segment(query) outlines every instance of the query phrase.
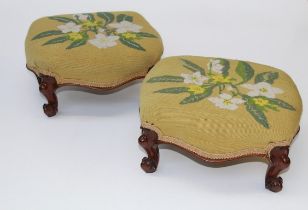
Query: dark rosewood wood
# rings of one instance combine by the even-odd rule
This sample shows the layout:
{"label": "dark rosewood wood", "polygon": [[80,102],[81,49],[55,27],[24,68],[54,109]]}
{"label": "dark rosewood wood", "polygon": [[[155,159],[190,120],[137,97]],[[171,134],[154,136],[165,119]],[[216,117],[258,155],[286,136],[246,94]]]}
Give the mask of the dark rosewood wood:
{"label": "dark rosewood wood", "polygon": [[140,145],[144,148],[148,155],[148,157],[144,157],[142,160],[141,164],[141,168],[146,172],[148,173],[152,173],[156,171],[158,165],[159,159],[158,139],[158,137],[157,133],[149,129],[144,128],[140,128],[142,129],[142,134],[139,138],[138,141]]}
{"label": "dark rosewood wood", "polygon": [[[271,151],[269,156],[262,154],[251,154],[240,156],[235,158],[227,159],[212,159],[205,157],[199,155],[185,148],[179,146],[173,143],[165,142],[158,139],[158,134],[154,131],[146,128],[142,128],[142,134],[139,138],[139,143],[146,151],[149,157],[144,157],[142,160],[141,166],[144,171],[148,173],[152,173],[156,171],[158,165],[159,159],[159,151],[158,144],[164,144],[172,146],[174,150],[189,156],[198,161],[200,160],[203,161],[204,165],[213,166],[227,166],[244,162],[251,161],[260,161],[264,162],[268,160],[269,164],[265,180],[265,187],[270,190],[274,192],[278,192],[282,190],[282,178],[278,176],[281,171],[289,167],[290,163],[290,160],[288,156],[289,152],[289,146],[274,147]],[[299,129],[294,137],[298,134]]]}
{"label": "dark rosewood wood", "polygon": [[[37,73],[28,66],[26,65],[27,69],[35,74],[38,80],[40,86],[40,90],[48,100],[48,104],[44,104],[43,108],[46,115],[49,117],[55,116],[58,110],[58,103],[57,98],[55,93],[56,89],[66,86],[81,88],[84,88],[85,90],[89,90],[99,94],[104,92],[105,93],[108,91],[112,91],[124,88],[128,85],[133,81],[140,79],[142,79],[146,76],[138,76],[127,81],[125,81],[121,83],[114,86],[108,87],[99,87],[83,85],[75,84],[71,83],[59,84],[58,85],[54,77],[49,76],[41,74],[38,75]],[[148,73],[153,67],[153,66],[148,69]]]}
{"label": "dark rosewood wood", "polygon": [[48,104],[44,104],[43,107],[44,113],[49,117],[55,116],[58,110],[58,102],[57,97],[55,92],[58,87],[56,79],[54,77],[43,75],[41,75],[37,76],[37,77],[39,84],[39,89],[41,93],[45,96],[48,102]]}
{"label": "dark rosewood wood", "polygon": [[290,163],[290,160],[288,156],[289,152],[289,148],[290,147],[287,146],[283,147],[276,147],[271,150],[269,160],[269,166],[266,174],[265,183],[265,187],[270,190],[274,192],[278,192],[282,190],[283,185],[283,181],[281,177],[278,176],[280,172],[289,167]]}

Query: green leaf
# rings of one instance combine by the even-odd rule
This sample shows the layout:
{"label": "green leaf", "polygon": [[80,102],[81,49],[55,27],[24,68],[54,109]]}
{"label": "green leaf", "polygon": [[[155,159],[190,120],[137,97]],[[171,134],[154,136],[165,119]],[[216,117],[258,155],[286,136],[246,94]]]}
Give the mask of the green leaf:
{"label": "green leaf", "polygon": [[223,70],[222,68],[222,73],[224,77],[228,76],[229,75],[230,63],[228,60],[224,59],[220,59],[222,58],[218,59],[220,60],[220,64],[224,66]]}
{"label": "green leaf", "polygon": [[176,94],[183,93],[188,91],[188,88],[186,87],[174,87],[172,88],[167,88],[156,91],[154,92],[157,93],[167,93]]}
{"label": "green leaf", "polygon": [[263,127],[268,128],[269,128],[269,125],[266,117],[262,110],[259,108],[254,104],[250,102],[247,102],[246,105],[246,109],[258,123],[260,123]]}
{"label": "green leaf", "polygon": [[149,33],[143,32],[137,32],[139,33],[134,33],[139,37],[143,37],[152,38],[156,38],[158,37],[154,35]]}
{"label": "green leaf", "polygon": [[145,50],[142,46],[135,42],[131,40],[127,39],[126,39],[123,37],[122,37],[119,39],[121,43],[131,48],[133,48],[138,50],[145,51]]}
{"label": "green leaf", "polygon": [[70,49],[78,47],[86,44],[87,43],[87,39],[84,38],[84,39],[74,41],[65,49]]}
{"label": "green leaf", "polygon": [[179,76],[163,75],[165,76],[160,76],[151,78],[146,82],[150,83],[163,82],[183,82],[184,80],[184,78]]}
{"label": "green leaf", "polygon": [[53,17],[49,17],[49,19],[56,20],[60,22],[66,23],[71,22],[73,22],[77,24],[79,23],[75,20],[70,18],[57,16],[51,16]]}
{"label": "green leaf", "polygon": [[68,40],[68,36],[64,36],[56,38],[50,40],[43,44],[43,45],[47,45],[52,44],[62,43]]}
{"label": "green leaf", "polygon": [[240,60],[236,68],[236,73],[242,78],[242,82],[238,84],[242,84],[250,80],[254,75],[254,70],[248,63],[241,61]]}
{"label": "green leaf", "polygon": [[96,21],[95,20],[95,19],[94,15],[90,13],[86,13],[86,15],[89,17],[87,19],[92,22]]}
{"label": "green leaf", "polygon": [[205,75],[205,70],[203,68],[196,64],[190,61],[185,59],[181,59],[184,63],[184,65],[183,66],[188,69],[194,72],[199,72],[203,75]]}
{"label": "green leaf", "polygon": [[38,39],[54,35],[58,35],[63,34],[62,31],[58,30],[49,30],[51,31],[46,31],[38,34],[31,39],[33,40]]}
{"label": "green leaf", "polygon": [[262,72],[264,73],[260,73],[256,75],[255,79],[255,83],[263,82],[267,82],[268,83],[273,84],[274,80],[278,79],[279,75],[279,73],[277,72]]}
{"label": "green leaf", "polygon": [[293,106],[282,100],[278,99],[277,99],[265,98],[270,101],[270,103],[278,106],[282,108],[287,109],[293,111],[297,110],[293,107]]}
{"label": "green leaf", "polygon": [[183,99],[183,100],[179,103],[183,105],[185,104],[197,102],[204,99],[204,98],[209,97],[212,93],[213,88],[211,88],[213,87],[206,89],[204,93],[200,94],[193,94]]}
{"label": "green leaf", "polygon": [[114,17],[115,18],[113,14],[109,12],[98,12],[97,15],[98,16],[103,19],[105,20],[105,24],[108,24],[114,21]]}
{"label": "green leaf", "polygon": [[134,17],[123,14],[119,14],[121,15],[118,15],[116,19],[117,19],[117,23],[118,22],[126,21],[133,22],[133,18]]}

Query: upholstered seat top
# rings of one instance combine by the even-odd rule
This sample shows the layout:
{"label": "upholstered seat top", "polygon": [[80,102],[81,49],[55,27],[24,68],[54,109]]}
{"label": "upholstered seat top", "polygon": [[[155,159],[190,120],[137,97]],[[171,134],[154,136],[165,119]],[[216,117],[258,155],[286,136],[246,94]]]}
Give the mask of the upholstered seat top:
{"label": "upholstered seat top", "polygon": [[302,108],[302,102],[298,91],[292,79],[284,72],[275,68],[250,62],[217,58],[211,58],[187,56],[172,57],[161,60],[148,74],[143,82],[141,92],[140,111],[142,126],[153,130],[157,132],[161,141],[172,143],[210,159],[225,159],[250,155],[266,155],[272,147],[289,145],[298,129]]}
{"label": "upholstered seat top", "polygon": [[142,16],[134,12],[96,12],[98,13],[75,14],[61,15],[41,18],[35,21],[30,28],[26,40],[26,50],[27,66],[37,74],[43,74],[55,77],[59,84],[73,84],[97,87],[110,87],[117,86],[128,81],[136,78],[145,76],[147,72],[161,57],[163,50],[162,41],[159,34],[155,30]]}

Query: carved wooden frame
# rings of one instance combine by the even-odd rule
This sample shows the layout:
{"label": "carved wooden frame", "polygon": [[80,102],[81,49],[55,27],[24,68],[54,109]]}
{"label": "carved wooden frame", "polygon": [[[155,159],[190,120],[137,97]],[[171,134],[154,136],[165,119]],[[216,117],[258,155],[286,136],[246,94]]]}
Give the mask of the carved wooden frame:
{"label": "carved wooden frame", "polygon": [[[33,70],[27,66],[26,67],[27,69],[33,73],[34,73],[37,78],[39,85],[39,89],[42,94],[46,97],[48,103],[44,104],[43,106],[43,110],[45,114],[49,117],[55,116],[57,114],[58,110],[58,101],[56,93],[57,89],[58,89],[65,86],[78,87],[84,88],[95,92],[100,93],[112,90],[115,90],[121,87],[126,85],[131,82],[140,79],[142,79],[146,76],[140,76],[133,78],[118,85],[111,87],[98,87],[82,85],[74,84],[70,83],[64,84],[58,84],[55,78],[51,76],[37,73]],[[148,71],[149,71],[153,68],[151,67],[150,67]]]}
{"label": "carved wooden frame", "polygon": [[[162,141],[158,139],[158,134],[154,131],[150,129],[141,127],[142,133],[138,140],[140,146],[144,148],[148,156],[143,158],[141,164],[141,168],[147,173],[151,173],[155,172],[158,166],[159,160],[159,144],[168,144],[174,146],[178,149],[182,150],[186,152],[199,160],[204,161],[208,163],[225,163],[233,161],[242,160],[249,157],[253,158],[255,157],[259,158],[266,159],[268,163],[268,167],[265,178],[265,188],[273,192],[277,192],[281,191],[283,186],[283,182],[282,178],[278,176],[280,172],[288,168],[290,164],[290,160],[288,156],[289,152],[289,146],[279,146],[272,148],[268,155],[261,156],[254,155],[242,157],[235,159],[209,159],[201,156],[195,153],[177,145]],[[298,134],[299,130],[298,131],[295,136]]]}

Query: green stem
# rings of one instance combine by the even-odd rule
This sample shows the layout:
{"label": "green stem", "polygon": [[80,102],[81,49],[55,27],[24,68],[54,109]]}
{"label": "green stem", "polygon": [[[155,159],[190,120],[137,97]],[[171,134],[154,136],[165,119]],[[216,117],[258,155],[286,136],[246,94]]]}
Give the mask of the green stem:
{"label": "green stem", "polygon": [[109,29],[106,27],[102,28],[105,29],[106,34],[109,35],[114,34],[115,30],[113,29]]}
{"label": "green stem", "polygon": [[230,84],[232,88],[234,88],[236,91],[236,95],[242,95],[239,90],[237,86],[234,84]]}
{"label": "green stem", "polygon": [[249,97],[250,99],[250,96],[243,94],[239,91],[238,87],[234,84],[230,84],[232,88],[233,87],[236,91],[236,94],[233,96],[242,96],[240,97],[245,98]]}
{"label": "green stem", "polygon": [[220,84],[218,85],[219,89],[219,94],[223,93],[222,92],[225,88],[225,84],[221,83],[223,84]]}

